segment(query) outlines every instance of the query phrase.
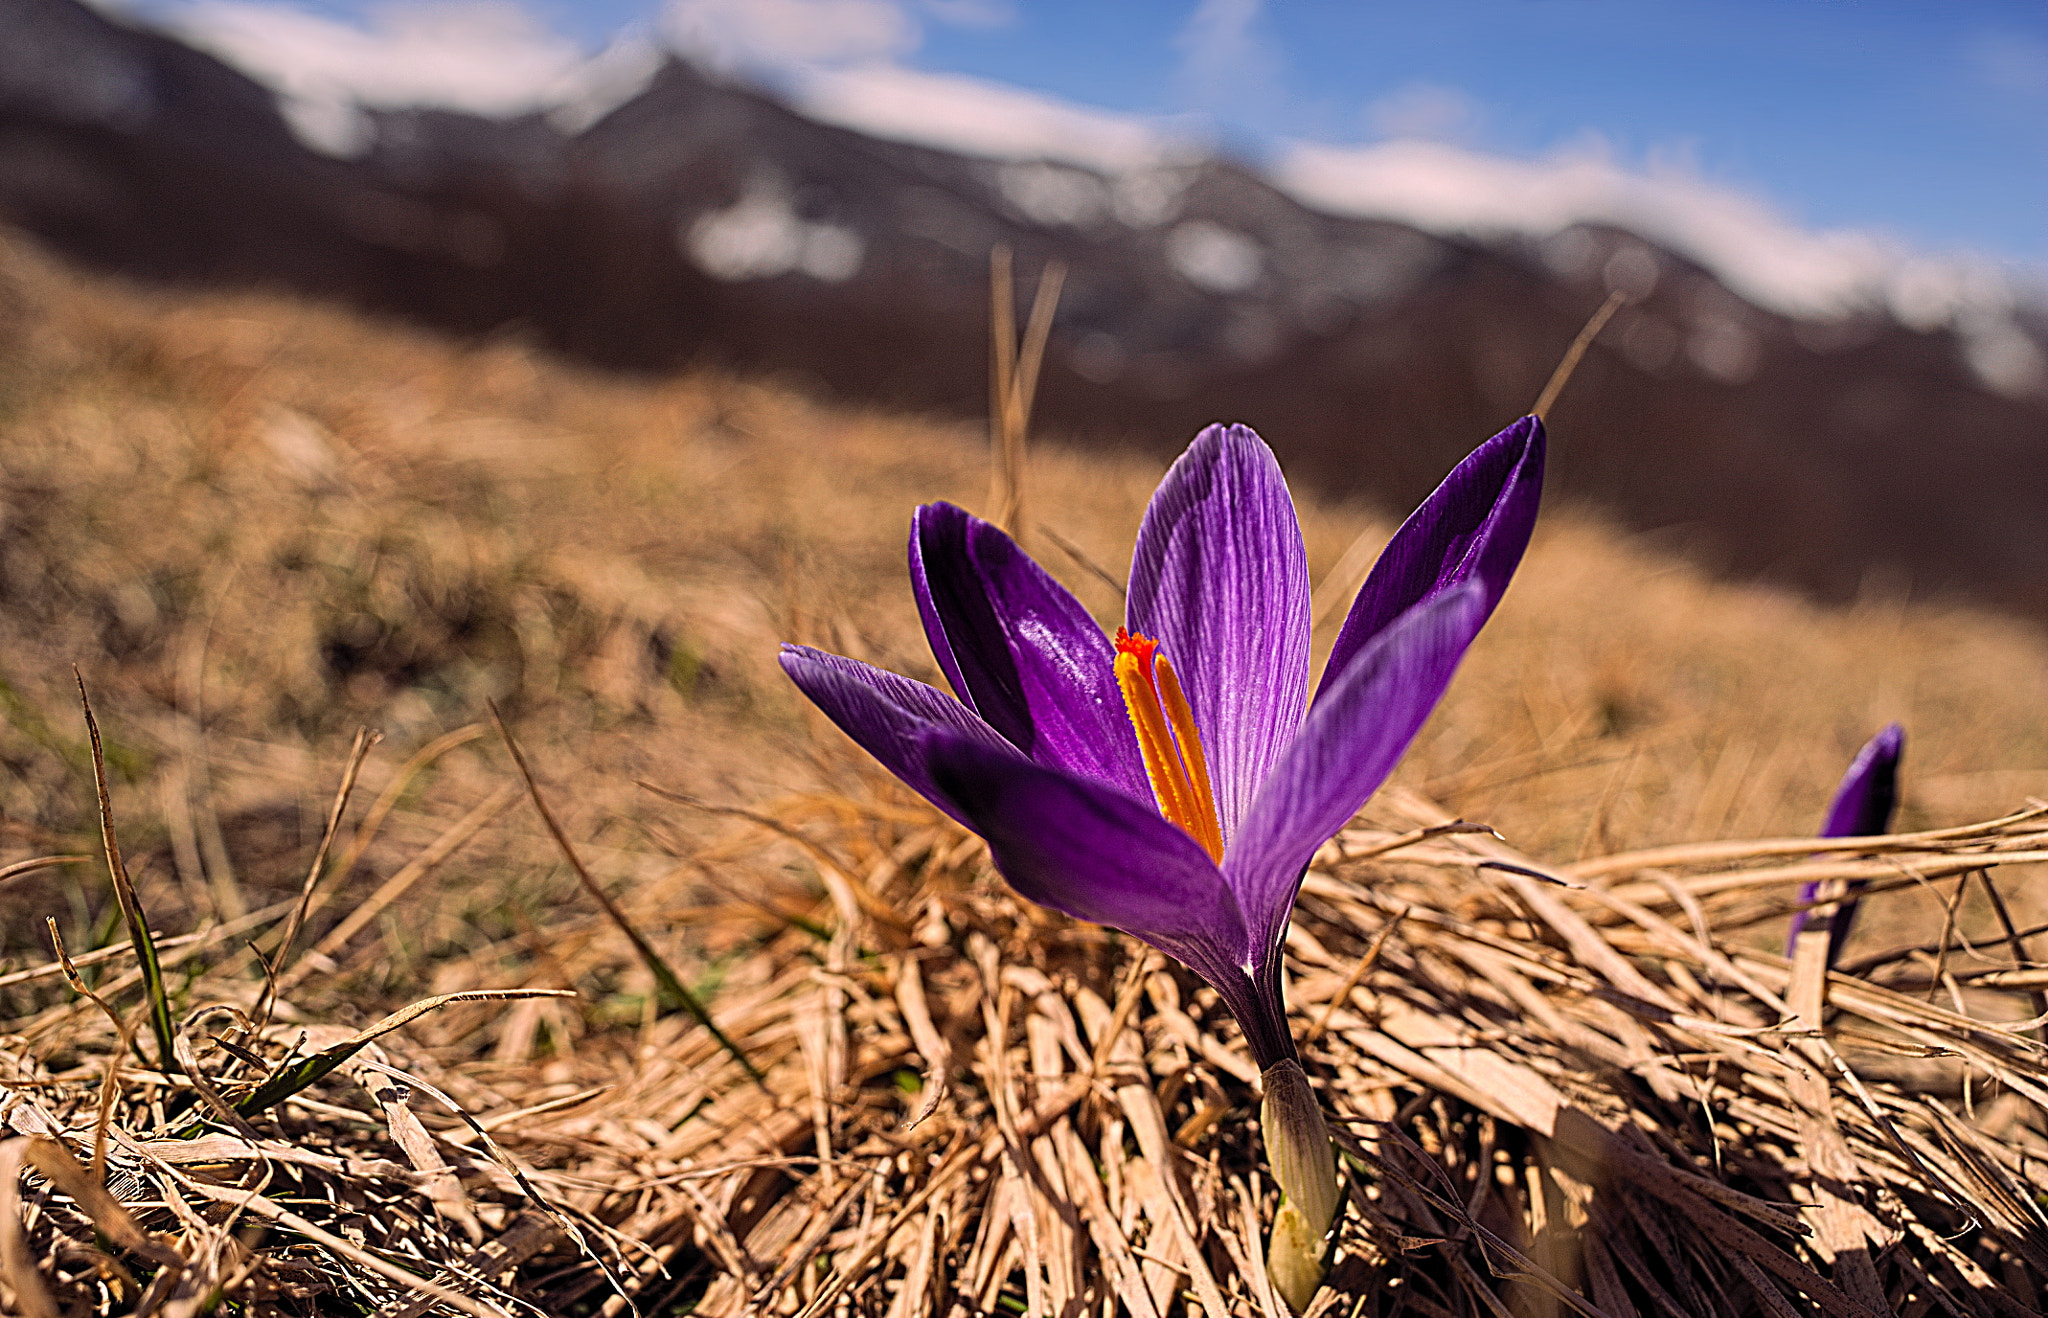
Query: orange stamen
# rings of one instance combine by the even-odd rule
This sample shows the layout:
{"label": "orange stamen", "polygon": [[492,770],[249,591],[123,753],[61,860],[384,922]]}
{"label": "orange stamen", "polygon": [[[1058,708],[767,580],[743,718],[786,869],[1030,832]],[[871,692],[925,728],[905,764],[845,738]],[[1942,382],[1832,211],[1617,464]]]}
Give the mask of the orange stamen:
{"label": "orange stamen", "polygon": [[1219,862],[1223,846],[1206,759],[1188,702],[1170,663],[1157,654],[1157,641],[1117,630],[1115,672],[1137,739],[1149,781],[1163,816],[1193,836]]}
{"label": "orange stamen", "polygon": [[1174,730],[1184,765],[1193,788],[1206,833],[1198,835],[1219,859],[1222,849],[1219,818],[1205,753],[1191,708],[1185,696],[1175,670],[1165,655],[1159,655],[1156,660],[1157,680],[1165,713]]}

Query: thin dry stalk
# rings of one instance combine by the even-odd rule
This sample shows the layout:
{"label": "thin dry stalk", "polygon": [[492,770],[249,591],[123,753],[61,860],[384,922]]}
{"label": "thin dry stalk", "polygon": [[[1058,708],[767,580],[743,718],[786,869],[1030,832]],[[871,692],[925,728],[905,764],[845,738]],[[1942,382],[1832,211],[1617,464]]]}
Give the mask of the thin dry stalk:
{"label": "thin dry stalk", "polygon": [[1627,300],[1626,293],[1615,289],[1587,321],[1566,352],[1530,410],[1538,419],[1547,420],[1549,412],[1595,339],[1611,318]]}
{"label": "thin dry stalk", "polygon": [[[325,868],[329,851],[337,834],[362,766],[370,752],[382,739],[381,733],[367,728],[358,728],[322,834],[294,907],[276,947],[266,963],[265,986],[254,1013],[258,1029],[268,1023],[278,989],[279,977],[287,968],[298,934],[311,907],[316,888]],[[337,878],[345,877],[345,870]]]}
{"label": "thin dry stalk", "polygon": [[762,1083],[762,1076],[751,1059],[717,1024],[704,1004],[685,986],[665,960],[590,873],[547,804],[521,750],[493,701],[488,704],[490,714],[546,829],[588,895],[596,901],[608,919],[623,933],[655,979],[660,993],[669,1005],[686,1011],[721,1045],[754,1083]]}
{"label": "thin dry stalk", "polygon": [[1026,535],[1025,462],[1029,422],[1046,347],[1066,271],[1064,263],[1050,260],[1041,272],[1020,346],[1015,319],[1011,249],[999,244],[991,253],[991,411],[995,442],[995,459],[991,483],[991,520],[1022,544]]}

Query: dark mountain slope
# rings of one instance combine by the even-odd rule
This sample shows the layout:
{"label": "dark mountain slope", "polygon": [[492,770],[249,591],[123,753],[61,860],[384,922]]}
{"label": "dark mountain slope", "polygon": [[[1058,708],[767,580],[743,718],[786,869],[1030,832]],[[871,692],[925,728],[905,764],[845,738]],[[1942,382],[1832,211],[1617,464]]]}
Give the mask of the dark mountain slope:
{"label": "dark mountain slope", "polygon": [[1071,268],[1040,395],[1040,428],[1170,451],[1210,419],[1244,419],[1269,435],[1297,475],[1400,505],[1421,494],[1458,454],[1528,405],[1566,344],[1615,279],[1645,293],[1610,328],[1558,410],[1555,490],[1599,502],[1635,527],[1682,528],[1684,541],[1731,573],[1771,575],[1840,598],[1875,573],[2048,618],[2048,398],[2004,395],[1981,383],[1951,332],[1917,333],[1876,312],[1839,325],[1798,322],[1746,303],[1696,265],[1621,231],[1583,227],[1546,241],[1481,244],[1313,212],[1231,162],[1190,160],[1114,178],[1052,162],[990,161],[861,136],[671,61],[640,94],[577,134],[538,116],[503,122],[432,109],[373,112],[370,149],[345,161],[303,147],[263,87],[211,57],[65,0],[8,0],[0,12],[0,216],[74,258],[147,279],[282,286],[467,333],[516,331],[564,354],[618,368],[661,371],[698,363],[783,372],[842,396],[976,416],[985,408],[987,252],[1006,242],[1026,273],[1057,257]]}

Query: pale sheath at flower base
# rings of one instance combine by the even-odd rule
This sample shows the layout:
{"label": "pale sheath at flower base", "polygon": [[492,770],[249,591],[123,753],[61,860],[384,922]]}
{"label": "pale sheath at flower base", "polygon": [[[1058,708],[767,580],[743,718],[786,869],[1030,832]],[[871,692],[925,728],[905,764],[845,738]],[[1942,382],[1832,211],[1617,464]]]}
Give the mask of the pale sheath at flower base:
{"label": "pale sheath at flower base", "polygon": [[1384,781],[1446,689],[1462,656],[1501,597],[1528,541],[1540,496],[1545,441],[1539,420],[1526,417],[1469,455],[1396,533],[1358,594],[1310,703],[1310,586],[1299,522],[1274,455],[1244,426],[1210,426],[1174,464],[1151,501],[1136,539],[1124,627],[1107,636],[1075,598],[995,527],[945,503],[918,509],[909,546],[912,584],[935,657],[958,697],[838,655],[787,645],[781,663],[797,685],[858,743],[939,808],[986,839],[999,870],[1023,896],[1076,917],[1122,929],[1178,959],[1216,988],[1266,1075],[1265,1139],[1285,1203],[1274,1230],[1272,1274],[1289,1302],[1303,1308],[1321,1280],[1323,1244],[1337,1205],[1334,1157],[1285,1019],[1281,946],[1306,865]]}
{"label": "pale sheath at flower base", "polygon": [[[1875,836],[1887,833],[1898,797],[1897,774],[1904,744],[1904,729],[1894,722],[1875,735],[1859,750],[1840,783],[1819,837]],[[1825,922],[1828,936],[1826,964],[1831,969],[1838,960],[1854,920],[1859,895],[1868,883],[1859,879],[1842,887],[1842,900],[1832,908],[1814,907],[1795,912],[1789,929],[1786,956],[1794,957],[1801,934],[1817,911]],[[1819,881],[1803,884],[1798,898],[1802,904],[1814,902],[1823,895]]]}

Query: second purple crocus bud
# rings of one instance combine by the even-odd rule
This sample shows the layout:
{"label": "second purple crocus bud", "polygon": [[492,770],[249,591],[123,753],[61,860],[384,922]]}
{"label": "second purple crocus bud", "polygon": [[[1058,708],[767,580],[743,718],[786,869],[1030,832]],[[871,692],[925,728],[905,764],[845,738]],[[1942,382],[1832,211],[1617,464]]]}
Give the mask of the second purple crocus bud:
{"label": "second purple crocus bud", "polygon": [[[1894,722],[1872,737],[1859,751],[1839,785],[1820,835],[1824,837],[1876,836],[1887,832],[1898,799],[1897,771],[1904,740],[1903,728]],[[1832,968],[1837,962],[1853,922],[1860,895],[1868,881],[1858,880],[1846,884],[1839,901],[1832,906],[1809,906],[1823,895],[1819,880],[1802,886],[1799,897],[1803,908],[1793,915],[1785,955],[1794,956],[1799,938],[1811,923],[1825,921],[1828,934],[1827,967]]]}

